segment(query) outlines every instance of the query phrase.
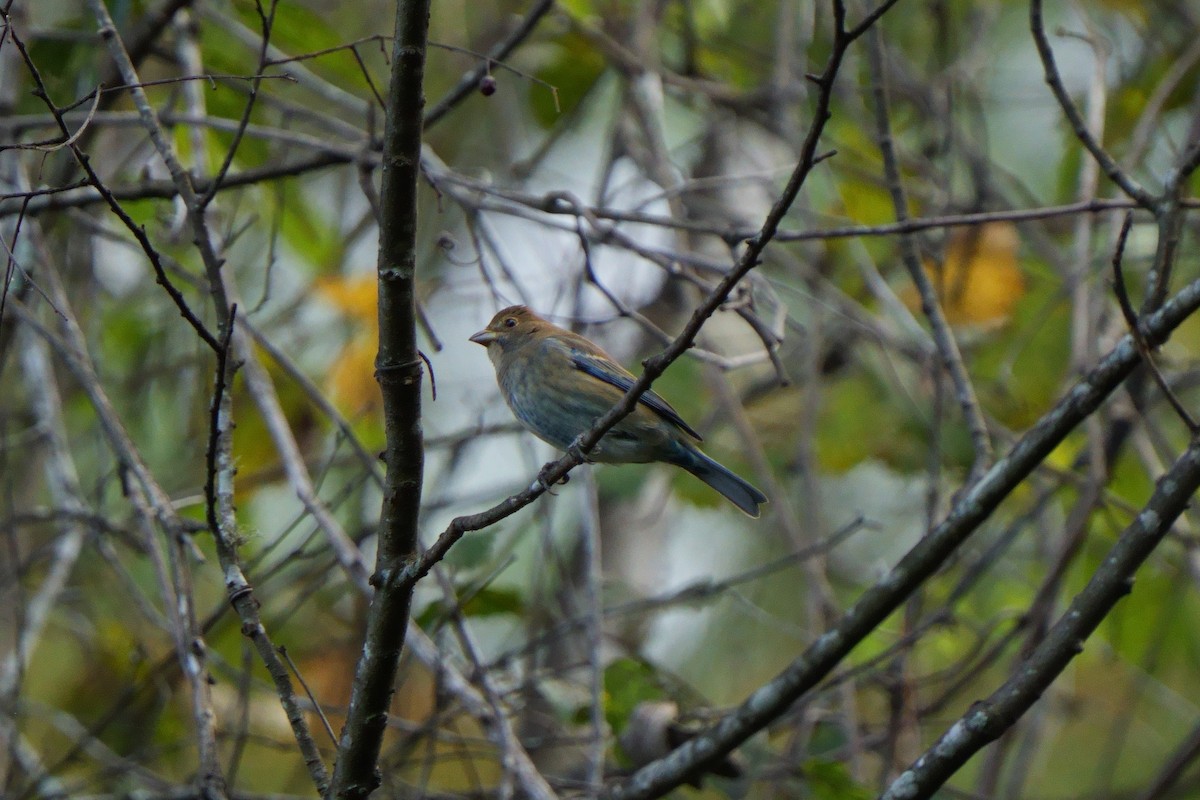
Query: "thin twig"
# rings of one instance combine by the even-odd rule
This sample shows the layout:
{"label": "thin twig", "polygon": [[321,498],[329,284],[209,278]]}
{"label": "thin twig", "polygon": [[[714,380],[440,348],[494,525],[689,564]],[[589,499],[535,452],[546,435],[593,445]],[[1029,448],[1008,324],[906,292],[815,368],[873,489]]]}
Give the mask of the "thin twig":
{"label": "thin twig", "polygon": [[601,592],[602,576],[601,534],[598,489],[593,471],[587,469],[584,479],[583,491],[579,492],[582,507],[580,515],[580,537],[577,551],[581,564],[577,572],[581,577],[585,624],[584,629],[588,677],[589,705],[589,726],[586,761],[586,791],[593,795],[602,789],[607,737],[604,702],[603,617]]}
{"label": "thin twig", "polygon": [[319,718],[332,744],[336,747],[337,743],[337,738],[321,704],[317,699],[285,646],[279,645],[274,649],[283,658],[291,672],[300,684]]}
{"label": "thin twig", "polygon": [[[662,373],[692,345],[700,329],[712,314],[725,302],[741,279],[760,264],[763,251],[774,238],[781,222],[817,162],[817,148],[829,114],[833,84],[852,39],[844,29],[844,9],[840,2],[835,2],[837,41],[824,71],[818,79],[821,88],[813,115],[814,121],[802,146],[798,162],[784,189],[767,215],[759,232],[748,240],[738,260],[698,306],[679,335],[663,352],[643,362],[643,373],[617,404],[578,437],[564,456],[546,465],[530,487],[483,512],[454,519],[433,544],[414,561],[389,573],[388,578],[410,587],[423,577],[466,532],[487,527],[528,505],[580,463],[608,430],[633,410],[639,399]],[[889,0],[882,5],[889,8],[897,0]]]}
{"label": "thin twig", "polygon": [[484,60],[462,76],[459,82],[440,100],[429,109],[424,118],[424,125],[426,129],[434,125],[451,110],[478,88],[480,80],[488,73],[492,64],[503,60],[531,35],[540,21],[555,5],[554,0],[537,0],[513,32],[491,49]]}
{"label": "thin twig", "polygon": [[[932,337],[942,362],[951,379],[957,400],[975,450],[975,456],[965,484],[969,485],[983,474],[993,458],[991,443],[984,417],[956,340],[939,302],[937,291],[923,267],[915,239],[903,233],[899,239],[902,261],[920,297],[922,310],[930,324]],[[886,181],[893,203],[893,209],[898,221],[903,222],[907,216],[908,202],[901,178],[890,122],[882,38],[877,27],[871,28],[868,37],[868,62],[871,68],[878,143],[882,157]]]}
{"label": "thin twig", "polygon": [[1051,47],[1045,32],[1042,14],[1042,0],[1030,0],[1030,27],[1043,67],[1045,79],[1073,130],[1076,136],[1113,182],[1117,184],[1123,192],[1142,207],[1153,211],[1157,203],[1157,198],[1128,175],[1095,138],[1089,129],[1082,115],[1062,83]]}
{"label": "thin twig", "polygon": [[232,165],[256,104],[261,83],[265,77],[264,72],[268,59],[268,51],[278,0],[270,0],[269,10],[264,13],[260,4],[256,4],[258,8],[261,21],[261,44],[258,56],[258,67],[250,82],[249,93],[239,122],[221,165],[213,177],[209,189],[198,199],[192,214],[198,216],[213,201]]}
{"label": "thin twig", "polygon": [[1200,433],[1200,428],[1174,392],[1158,367],[1150,347],[1141,331],[1138,316],[1131,303],[1126,286],[1122,266],[1122,260],[1127,238],[1132,224],[1132,212],[1127,212],[1122,224],[1112,259],[1113,277],[1113,288],[1128,329],[1146,366],[1174,411],[1193,435]]}
{"label": "thin twig", "polygon": [[[138,225],[124,210],[93,169],[88,156],[80,150],[76,144],[70,143],[69,147],[76,161],[86,174],[91,185],[137,240],[150,262],[159,284],[163,286],[182,316],[208,346],[216,352],[220,344],[187,303],[182,294],[167,276],[161,259],[142,226]],[[20,38],[12,27],[12,22],[7,14],[0,13],[8,28],[8,34],[22,55],[28,70],[35,84],[34,94],[45,104],[67,140],[71,139],[72,135],[57,107],[50,98],[44,81]]]}
{"label": "thin twig", "polygon": [[116,63],[124,81],[131,87],[130,94],[148,135],[157,153],[166,166],[187,211],[187,220],[191,228],[193,244],[203,263],[219,331],[229,324],[229,309],[232,303],[221,271],[225,260],[216,252],[206,220],[206,208],[211,198],[198,195],[192,175],[184,167],[144,89],[140,88],[140,78],[103,0],[86,0],[98,24],[100,35],[107,45],[110,56]]}

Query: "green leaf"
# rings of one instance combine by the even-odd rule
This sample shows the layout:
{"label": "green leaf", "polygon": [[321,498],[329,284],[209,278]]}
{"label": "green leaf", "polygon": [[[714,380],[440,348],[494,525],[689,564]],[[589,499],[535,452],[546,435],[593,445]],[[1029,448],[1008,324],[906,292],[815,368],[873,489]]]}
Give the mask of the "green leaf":
{"label": "green leaf", "polygon": [[613,730],[621,730],[636,706],[643,701],[662,699],[663,688],[653,667],[647,663],[629,658],[623,658],[615,661],[606,668],[604,673],[605,707],[606,719]]}
{"label": "green leaf", "polygon": [[844,762],[831,760],[813,759],[804,763],[803,770],[812,797],[824,800],[863,800],[876,796],[874,792],[854,780]]}
{"label": "green leaf", "polygon": [[479,617],[503,614],[522,614],[526,607],[522,596],[517,590],[489,587],[485,587],[470,598],[463,607],[463,613],[469,617]]}

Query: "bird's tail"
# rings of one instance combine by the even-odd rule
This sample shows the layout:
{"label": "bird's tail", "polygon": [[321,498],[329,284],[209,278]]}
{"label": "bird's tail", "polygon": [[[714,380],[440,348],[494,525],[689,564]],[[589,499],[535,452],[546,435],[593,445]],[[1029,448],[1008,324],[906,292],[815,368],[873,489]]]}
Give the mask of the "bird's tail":
{"label": "bird's tail", "polygon": [[757,519],[760,515],[760,505],[767,503],[767,497],[759,490],[742,478],[698,449],[681,444],[676,457],[671,461],[686,470],[717,491],[748,515]]}

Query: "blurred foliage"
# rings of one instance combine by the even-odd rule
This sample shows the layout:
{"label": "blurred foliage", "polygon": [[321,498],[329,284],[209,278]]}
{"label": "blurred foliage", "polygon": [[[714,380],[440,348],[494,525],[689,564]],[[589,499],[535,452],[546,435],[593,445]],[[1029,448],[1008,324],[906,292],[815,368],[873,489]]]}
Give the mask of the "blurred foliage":
{"label": "blurred foliage", "polygon": [[[433,666],[406,654],[384,749],[382,796],[490,796],[505,774],[495,732],[460,703],[450,671],[502,712],[540,770],[565,793],[580,791],[592,736],[622,765],[615,740],[640,702],[667,700],[706,720],[742,701],[810,644],[952,506],[977,457],[891,230],[774,242],[749,285],[703,329],[703,358],[682,358],[654,385],[705,437],[705,450],[773,496],[765,518],[750,522],[693,477],[660,465],[596,468],[596,509],[581,471],[531,508],[461,540],[442,564],[450,595],[431,577],[419,585],[412,615],[444,656]],[[438,392],[426,394],[425,545],[457,515],[476,512],[531,484],[551,451],[515,429],[482,350],[466,341],[501,305],[522,301],[596,339],[633,369],[678,331],[777,197],[812,119],[814,83],[830,51],[828,4],[563,0],[501,64],[480,59],[513,31],[530,3],[434,3],[427,83],[430,107],[480,63],[497,81],[492,95],[475,90],[428,133],[419,236],[423,350]],[[57,563],[67,570],[27,664],[4,674],[1,794],[58,797],[47,775],[76,795],[158,790],[194,779],[196,725],[144,516],[130,501],[131,474],[62,351],[49,286],[60,280],[102,386],[140,455],[191,529],[173,554],[189,577],[210,663],[221,760],[237,792],[309,796],[313,789],[271,684],[230,609],[203,507],[214,364],[112,213],[92,201],[3,217],[16,260],[5,291],[52,334],[39,339],[9,307],[0,319],[0,526],[5,536],[0,641],[14,647]],[[205,218],[240,318],[272,347],[253,347],[300,458],[286,461],[262,397],[240,376],[232,387],[236,500],[242,559],[272,641],[285,647],[338,733],[344,716],[369,598],[341,566],[291,476],[305,469],[335,522],[373,564],[383,437],[376,377],[376,148],[384,126],[373,92],[388,80],[392,3],[199,4],[163,32],[140,67],[148,94],[188,167],[207,178],[224,161],[252,91],[266,9],[273,45],[292,58],[267,66],[229,173],[277,172],[217,195]],[[678,790],[677,797],[870,797],[975,702],[1001,684],[1095,570],[1190,435],[1152,391],[1133,404],[1123,391],[1062,443],[915,598],[873,632],[828,681],[741,750],[751,777]],[[897,6],[882,22],[893,130],[911,217],[940,217],[1075,203],[1090,160],[1046,88],[1022,1],[931,0]],[[1031,718],[960,772],[946,795],[1115,798],[1139,795],[1195,726],[1200,668],[1193,514],[1186,517]],[[1118,211],[927,228],[912,236],[960,347],[998,455],[1037,422],[1125,329],[1109,288]],[[1103,57],[1103,144],[1136,179],[1156,189],[1195,135],[1200,73],[1194,2],[1047,4],[1048,26],[1071,96],[1086,105],[1097,52]],[[83,6],[63,0],[17,1],[13,21],[57,106],[84,101],[67,119],[78,144],[161,255],[166,274],[204,323],[213,326],[212,296],[189,222],[124,92],[108,92],[86,124],[91,92],[110,61]],[[819,165],[783,224],[784,234],[891,224],[897,216],[883,174],[864,41],[839,74]],[[19,61],[5,62],[4,203],[21,200],[13,169],[32,187],[66,187],[82,177]],[[1189,319],[1158,358],[1186,407],[1197,406],[1200,320]],[[1123,262],[1136,307],[1159,240],[1154,224],[1137,214]],[[79,487],[63,495],[39,390],[62,394],[61,434]],[[1195,200],[1190,201],[1173,288],[1197,275]],[[180,50],[194,45],[208,74],[194,97],[178,82]],[[25,354],[46,345],[58,387],[31,386]],[[156,2],[109,3],[126,38]],[[335,749],[312,711],[308,721],[327,761]],[[58,547],[78,531],[81,554],[68,564]],[[1196,770],[1189,766],[1173,797],[1196,792]],[[865,524],[834,544],[826,539],[858,516]],[[1095,505],[1079,511],[1090,479],[1101,481]],[[601,697],[603,728],[593,731],[593,691]],[[1120,197],[1101,173],[1096,197]],[[604,635],[589,630],[599,602]],[[37,753],[41,774],[16,756]],[[292,169],[315,155],[331,164]]]}

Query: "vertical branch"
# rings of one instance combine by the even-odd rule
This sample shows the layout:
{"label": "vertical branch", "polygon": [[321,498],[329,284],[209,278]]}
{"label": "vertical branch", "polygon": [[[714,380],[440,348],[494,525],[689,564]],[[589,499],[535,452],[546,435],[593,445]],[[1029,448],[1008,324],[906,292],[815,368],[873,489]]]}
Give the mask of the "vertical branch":
{"label": "vertical branch", "polygon": [[1144,314],[1157,310],[1161,306],[1167,296],[1184,224],[1184,207],[1181,201],[1182,192],[1191,176],[1200,164],[1200,115],[1193,115],[1189,135],[1192,143],[1181,153],[1176,166],[1169,171],[1165,181],[1161,200],[1154,210],[1159,233],[1155,255],[1147,276],[1148,288],[1140,312]]}
{"label": "vertical branch", "polygon": [[1113,275],[1113,290],[1130,333],[1148,370],[1174,411],[1184,423],[1192,435],[1200,434],[1200,428],[1185,406],[1177,397],[1155,362],[1152,350],[1140,329],[1140,322],[1134,310],[1126,288],[1122,262],[1125,247],[1132,223],[1132,212],[1127,212],[1124,218],[1112,259]]}
{"label": "vertical branch", "polygon": [[[938,301],[936,291],[922,266],[915,242],[909,234],[902,234],[900,238],[902,260],[920,296],[922,310],[929,321],[934,341],[942,361],[951,378],[975,451],[975,459],[966,484],[970,485],[984,473],[992,458],[992,448],[981,410],[956,341]],[[877,134],[884,165],[886,182],[892,197],[897,221],[902,224],[908,219],[907,200],[902,183],[892,135],[886,89],[886,79],[883,62],[883,46],[878,27],[871,27],[868,36],[868,59],[873,81]]]}
{"label": "vertical branch", "polygon": [[[27,386],[30,390],[31,405],[45,444],[44,468],[48,488],[56,506],[79,514],[86,511],[76,465],[63,432],[66,428],[62,399],[48,346],[27,331],[18,334],[18,351]],[[76,520],[63,520],[63,530],[54,543],[52,562],[41,584],[25,605],[22,623],[17,631],[12,649],[0,664],[0,697],[6,704],[16,698],[22,680],[47,624],[51,612],[59,600],[81,552],[85,534],[84,527]]]}
{"label": "vertical branch", "polygon": [[[480,702],[485,704],[486,711],[464,705],[468,712],[484,725],[489,739],[498,747],[503,772],[492,795],[499,800],[511,800],[515,796],[528,800],[554,800],[557,796],[522,747],[514,729],[507,719],[502,694],[471,633],[452,584],[444,569],[435,570],[435,576],[450,607],[450,620],[462,651],[471,667],[472,681],[478,685]],[[439,673],[448,685],[459,680],[446,670]],[[449,661],[444,656],[434,661],[439,668],[450,667]],[[414,642],[412,648],[415,653],[419,648],[419,643]],[[514,789],[519,789],[519,794],[514,794]]]}
{"label": "vertical branch", "polygon": [[[1043,640],[1058,606],[1063,576],[1079,554],[1108,471],[1104,456],[1105,426],[1097,413],[1086,420],[1087,447],[1081,457],[1087,468],[1086,481],[1071,508],[1056,553],[1047,552],[1049,572],[1036,593],[1027,613],[1028,633],[1010,668],[1015,671],[1037,644]],[[1070,376],[1083,375],[1100,354],[1100,308],[1093,288],[1091,248],[1096,220],[1094,215],[1084,214],[1074,218],[1070,255],[1063,271],[1070,310],[1069,340]],[[1035,714],[1027,722],[1010,728],[986,754],[976,789],[985,795],[998,795],[1001,778],[1006,779],[1006,790],[1012,795],[1025,777],[1011,767],[1021,752],[1036,746],[1041,731]],[[1089,27],[1085,42],[1090,46],[1091,74],[1081,120],[1086,129],[1098,140],[1102,140],[1107,106],[1106,65],[1108,52],[1101,37]],[[1100,168],[1095,158],[1081,158],[1076,181],[1076,199],[1084,203],[1095,197],[1099,188]]]}
{"label": "vertical branch", "polygon": [[[148,467],[96,373],[83,332],[71,307],[66,290],[52,262],[47,259],[43,279],[51,301],[59,313],[63,337],[59,355],[64,366],[73,373],[89,400],[110,449],[128,477],[125,484],[127,496],[144,537],[147,557],[152,565],[175,648],[175,654],[190,686],[191,709],[195,725],[198,765],[196,791],[206,797],[225,797],[223,774],[220,769],[212,691],[207,664],[207,647],[196,619],[190,574],[188,546],[193,544],[169,496]],[[54,335],[38,324],[31,314],[18,305],[19,319],[49,341]],[[166,548],[155,531],[156,523],[168,540]]]}
{"label": "vertical branch", "polygon": [[[1093,294],[1090,290],[1090,247],[1095,226],[1094,215],[1080,215],[1075,218],[1073,252],[1067,270],[1067,284],[1071,297],[1072,318],[1071,331],[1071,353],[1073,374],[1081,374],[1097,357],[1099,348],[1096,331],[1098,312]],[[1092,74],[1088,90],[1086,108],[1088,130],[1103,132],[1107,108],[1106,85],[1107,52],[1098,34],[1092,33],[1088,40],[1092,54]],[[1099,178],[1099,164],[1093,159],[1083,159],[1079,169],[1076,199],[1085,202],[1097,196]]]}
{"label": "vertical branch", "polygon": [[386,437],[386,473],[378,537],[376,591],[368,617],[366,638],[355,676],[347,719],[341,738],[333,785],[335,797],[365,798],[380,782],[376,767],[410,608],[412,586],[386,579],[387,574],[415,554],[418,541],[418,515],[422,484],[423,448],[420,418],[421,363],[416,345],[415,274],[417,194],[424,99],[423,80],[430,0],[402,0],[397,7],[382,163],[378,281],[379,348],[375,373],[382,389]]}
{"label": "vertical branch", "polygon": [[252,642],[269,672],[294,735],[301,755],[319,792],[323,795],[328,792],[329,782],[325,767],[296,698],[289,675],[267,633],[259,613],[259,603],[241,565],[237,550],[239,537],[234,498],[234,460],[232,451],[233,401],[229,389],[238,366],[230,358],[237,304],[231,307],[229,321],[218,354],[214,389],[210,412],[209,438],[206,453],[206,519],[214,540],[231,605],[242,621],[242,633]]}
{"label": "vertical branch", "polygon": [[277,0],[272,0],[268,9],[264,11],[260,2],[258,9],[261,22],[261,32],[262,38],[256,71],[251,81],[248,98],[232,140],[220,167],[214,176],[207,192],[197,200],[197,209],[204,209],[213,201],[232,165],[254,110],[264,73],[268,60],[268,50],[277,7]]}
{"label": "vertical branch", "polygon": [[604,665],[602,656],[603,632],[601,535],[598,490],[594,474],[591,470],[585,472],[584,489],[580,494],[582,500],[580,534],[580,542],[583,578],[582,597],[584,603],[586,652],[590,697],[586,784],[588,792],[595,793],[602,787],[606,744],[606,727],[604,711]]}

